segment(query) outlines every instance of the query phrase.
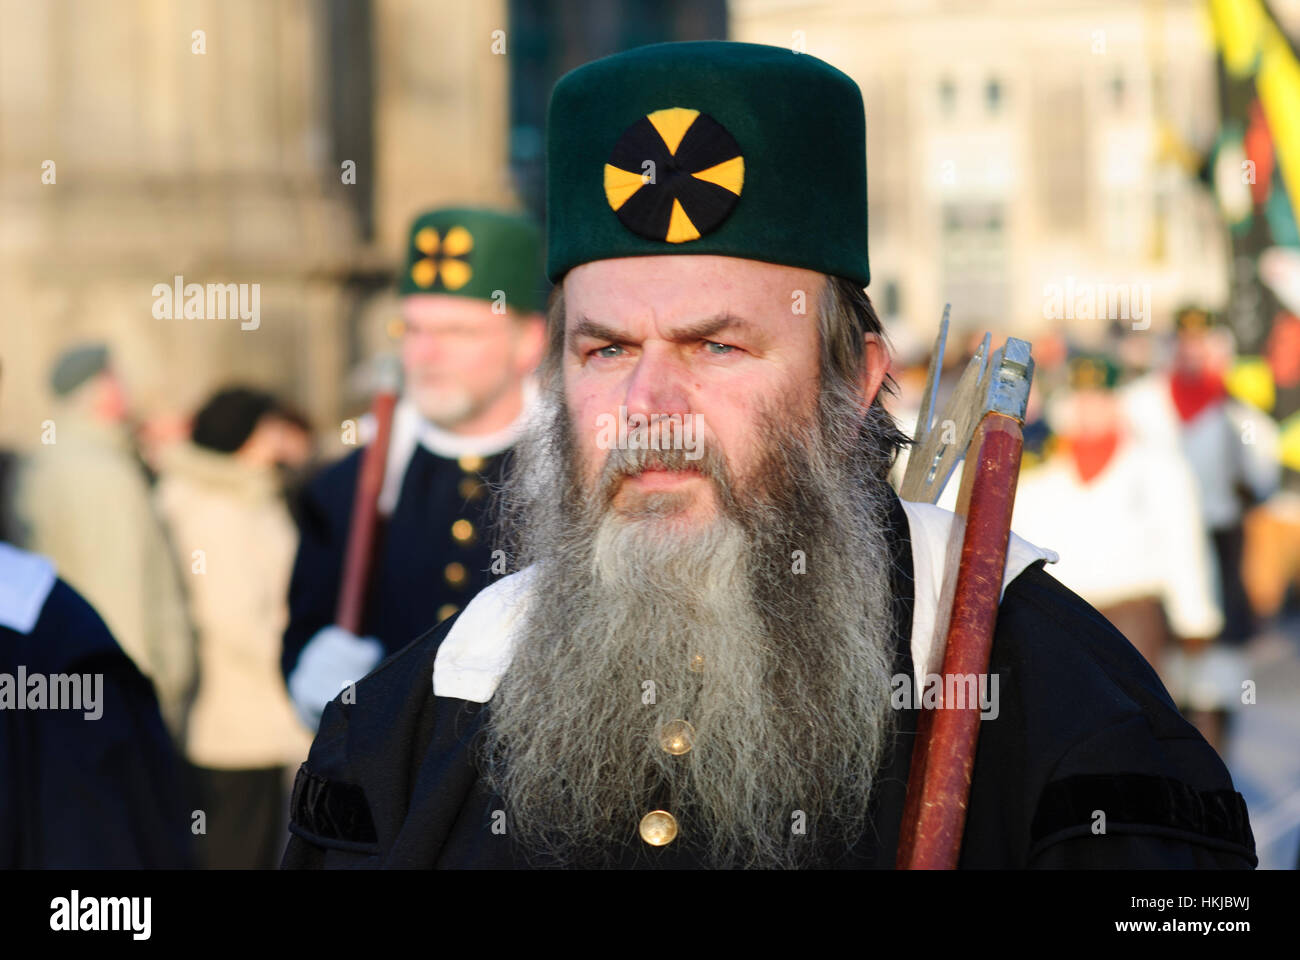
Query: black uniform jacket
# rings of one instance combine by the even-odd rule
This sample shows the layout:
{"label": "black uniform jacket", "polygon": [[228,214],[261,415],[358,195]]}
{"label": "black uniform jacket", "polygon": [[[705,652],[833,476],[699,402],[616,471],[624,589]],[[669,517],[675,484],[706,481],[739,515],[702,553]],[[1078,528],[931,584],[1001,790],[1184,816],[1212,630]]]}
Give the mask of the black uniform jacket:
{"label": "black uniform jacket", "polygon": [[[982,721],[960,864],[964,868],[1138,867],[1143,868],[1249,868],[1257,863],[1245,805],[1220,758],[1176,709],[1157,677],[1140,655],[1100,614],[1044,571],[1039,560],[1007,587],[999,610],[989,672],[999,674],[1000,716]],[[313,747],[295,782],[285,867],[404,867],[481,868],[533,866],[500,829],[503,802],[488,793],[475,770],[475,738],[491,705],[432,695],[435,651],[451,625],[448,621],[391,657],[357,685],[355,704],[329,703]],[[853,850],[826,850],[818,865],[833,868],[893,867],[918,711],[900,709],[897,735],[873,793],[871,827]],[[895,500],[892,516],[897,630],[896,671],[911,676],[912,563],[907,518]],[[655,848],[641,841],[634,823],[612,860],[623,867],[697,868],[703,861],[685,837]],[[1105,815],[1105,833],[1095,831],[1099,809]]]}
{"label": "black uniform jacket", "polygon": [[[491,560],[490,536],[485,535],[490,485],[499,479],[506,453],[487,458],[446,459],[417,444],[403,476],[399,498],[390,518],[379,528],[361,633],[379,639],[388,654],[401,649],[460,608],[487,583]],[[322,469],[303,490],[300,502],[300,542],[290,585],[290,620],[283,639],[282,670],[287,680],[305,646],[319,629],[334,623],[352,511],[363,455],[360,450]]]}
{"label": "black uniform jacket", "polygon": [[24,676],[69,674],[102,675],[101,697],[95,709],[0,709],[0,868],[80,868],[191,867],[190,813],[185,802],[182,769],[163,724],[152,685],[118,645],[99,616],[83,598],[61,580],[54,584],[31,631],[25,633],[0,625],[0,672],[16,680],[21,666]]}

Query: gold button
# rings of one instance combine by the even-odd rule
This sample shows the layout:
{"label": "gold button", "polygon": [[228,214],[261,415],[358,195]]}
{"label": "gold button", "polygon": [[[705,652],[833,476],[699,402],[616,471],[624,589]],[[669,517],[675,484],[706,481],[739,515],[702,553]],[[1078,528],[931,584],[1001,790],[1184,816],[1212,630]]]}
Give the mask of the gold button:
{"label": "gold button", "polygon": [[692,659],[689,665],[690,670],[698,673],[703,671],[705,663],[705,658],[701,655],[696,654]]}
{"label": "gold button", "polygon": [[483,495],[486,486],[473,477],[464,477],[460,482],[458,486],[459,492],[463,499],[472,501],[477,500]]}
{"label": "gold button", "polygon": [[468,473],[473,473],[481,470],[485,462],[483,457],[475,455],[467,455],[459,458],[458,463],[461,469]]}
{"label": "gold button", "polygon": [[447,565],[444,570],[444,575],[447,583],[455,587],[462,587],[465,583],[467,576],[466,568],[461,564],[456,561]]}
{"label": "gold button", "polygon": [[451,535],[459,544],[467,544],[471,542],[475,539],[476,532],[472,524],[467,520],[462,518],[455,521],[451,527]]}
{"label": "gold button", "polygon": [[670,843],[676,838],[678,831],[677,821],[669,812],[661,810],[657,810],[647,813],[641,820],[639,826],[639,832],[642,839],[647,843],[654,846],[664,846]]}
{"label": "gold button", "polygon": [[663,749],[670,754],[676,756],[684,755],[692,749],[695,731],[692,725],[686,721],[678,719],[671,721],[663,726],[660,731],[660,742]]}
{"label": "gold button", "polygon": [[440,623],[457,613],[460,608],[455,604],[448,603],[441,606],[437,612],[437,622]]}

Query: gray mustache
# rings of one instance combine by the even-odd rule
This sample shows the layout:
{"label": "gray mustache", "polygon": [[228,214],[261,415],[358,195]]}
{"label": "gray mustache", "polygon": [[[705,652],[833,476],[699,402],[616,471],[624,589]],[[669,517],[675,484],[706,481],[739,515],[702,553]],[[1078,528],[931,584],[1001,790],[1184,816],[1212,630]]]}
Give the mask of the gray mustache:
{"label": "gray mustache", "polygon": [[661,449],[625,449],[616,447],[609,449],[598,482],[598,488],[606,500],[613,496],[618,484],[626,477],[633,476],[647,470],[662,470],[674,472],[695,471],[718,484],[725,490],[730,490],[730,478],[725,459],[714,446],[704,445],[701,451],[702,455],[694,459],[688,459],[686,450],[673,448]]}

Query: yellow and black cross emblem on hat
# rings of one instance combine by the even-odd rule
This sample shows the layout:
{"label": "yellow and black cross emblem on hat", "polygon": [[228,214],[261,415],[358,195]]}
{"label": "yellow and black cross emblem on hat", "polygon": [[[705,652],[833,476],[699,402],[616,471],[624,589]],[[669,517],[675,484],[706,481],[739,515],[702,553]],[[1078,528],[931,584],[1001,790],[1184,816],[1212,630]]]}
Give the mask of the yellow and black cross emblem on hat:
{"label": "yellow and black cross emblem on hat", "polygon": [[627,128],[617,142],[603,173],[607,200],[623,224],[639,236],[676,244],[694,240],[718,227],[732,211],[739,198],[744,181],[744,160],[738,144],[728,131],[713,118],[694,109],[675,107],[654,111]]}
{"label": "yellow and black cross emblem on hat", "polygon": [[1175,319],[1176,331],[1180,333],[1200,333],[1206,331],[1211,325],[1210,317],[1205,311],[1197,308],[1185,308],[1178,313]]}
{"label": "yellow and black cross emblem on hat", "polygon": [[1069,365],[1069,377],[1070,387],[1075,390],[1100,390],[1109,389],[1115,385],[1118,372],[1115,366],[1102,357],[1093,355],[1085,355],[1074,358]]}
{"label": "yellow and black cross emblem on hat", "polygon": [[438,280],[443,288],[453,291],[463,287],[471,280],[472,270],[469,264],[462,258],[472,250],[474,242],[471,233],[462,226],[452,226],[441,238],[437,229],[431,226],[426,226],[417,231],[413,239],[414,246],[423,257],[415,260],[411,268],[411,277],[416,286],[422,288],[432,288]]}

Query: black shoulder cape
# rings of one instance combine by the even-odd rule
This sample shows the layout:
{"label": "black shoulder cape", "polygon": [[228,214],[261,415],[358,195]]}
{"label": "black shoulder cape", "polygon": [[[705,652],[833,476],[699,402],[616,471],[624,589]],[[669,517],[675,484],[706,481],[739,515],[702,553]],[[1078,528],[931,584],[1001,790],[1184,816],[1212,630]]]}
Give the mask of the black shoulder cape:
{"label": "black shoulder cape", "polygon": [[0,626],[0,673],[16,678],[21,667],[23,674],[100,676],[102,683],[95,712],[73,709],[0,709],[0,868],[180,868],[192,866],[190,815],[185,801],[182,767],[165,730],[151,683],[120,648],[95,610],[61,579],[54,584],[29,634]]}

